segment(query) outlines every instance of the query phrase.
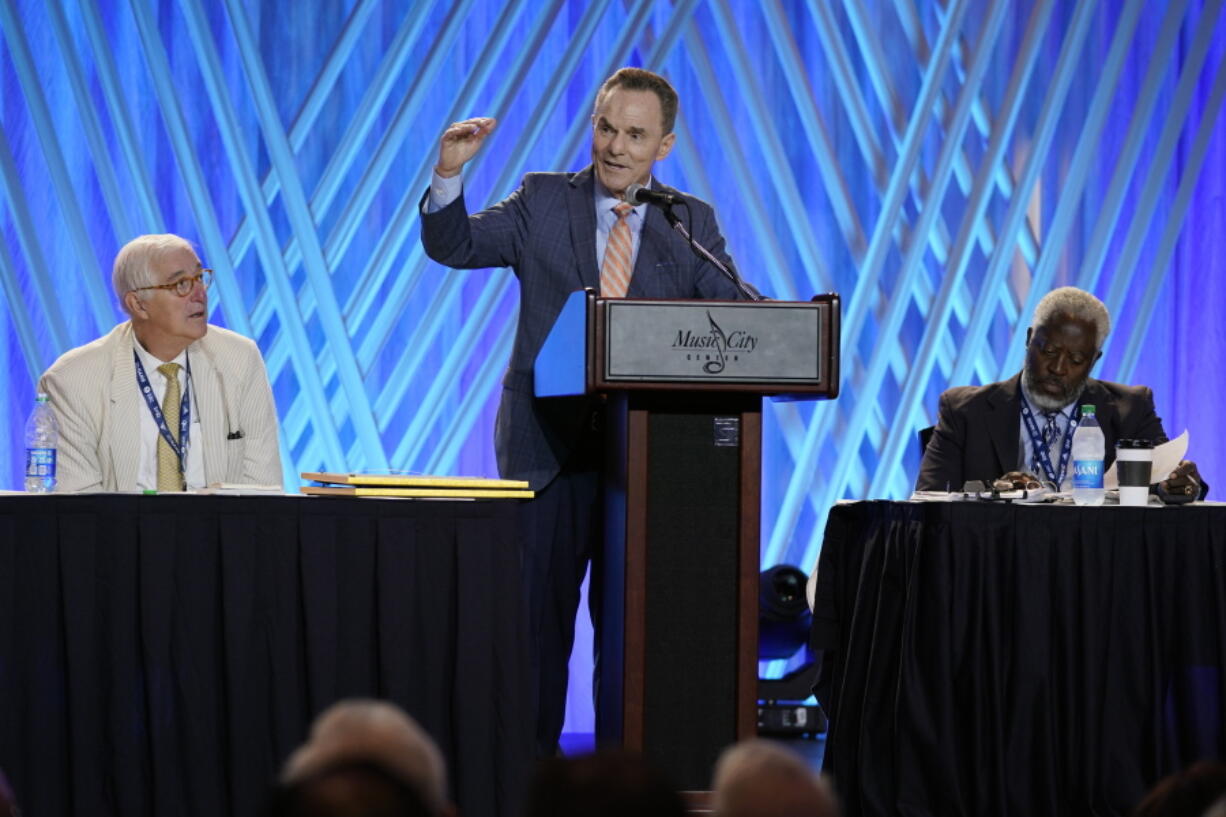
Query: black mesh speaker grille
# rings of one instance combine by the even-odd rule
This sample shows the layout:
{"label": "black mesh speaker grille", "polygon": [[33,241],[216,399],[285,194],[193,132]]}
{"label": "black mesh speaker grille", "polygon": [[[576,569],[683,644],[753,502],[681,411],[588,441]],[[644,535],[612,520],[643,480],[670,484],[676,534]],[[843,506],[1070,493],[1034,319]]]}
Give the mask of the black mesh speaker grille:
{"label": "black mesh speaker grille", "polygon": [[648,756],[671,774],[674,784],[686,789],[708,789],[712,767],[720,749],[735,740],[736,623],[739,508],[739,446],[715,446],[715,418],[711,414],[653,413],[649,426],[647,583],[645,679],[645,746]]}

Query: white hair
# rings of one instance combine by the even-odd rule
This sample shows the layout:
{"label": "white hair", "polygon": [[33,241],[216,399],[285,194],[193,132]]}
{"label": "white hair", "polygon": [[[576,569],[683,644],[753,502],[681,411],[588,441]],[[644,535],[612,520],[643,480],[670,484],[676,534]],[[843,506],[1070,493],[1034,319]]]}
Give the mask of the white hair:
{"label": "white hair", "polygon": [[[172,234],[148,234],[132,239],[118,253],[114,261],[112,275],[112,287],[122,306],[125,293],[141,288],[157,284],[154,265],[164,257],[175,250],[185,249],[194,252],[194,248],[190,242],[179,236]],[[138,293],[143,298],[148,298],[149,291]]]}
{"label": "white hair", "polygon": [[376,700],[353,699],[336,703],[319,715],[314,722],[308,740],[293,753],[287,761],[281,776],[282,782],[290,785],[340,763],[372,762],[416,790],[432,813],[439,813],[447,803],[445,762],[436,743],[416,721],[394,704]]}
{"label": "white hair", "polygon": [[1032,321],[1031,328],[1036,329],[1047,324],[1050,320],[1058,315],[1066,315],[1093,323],[1096,329],[1096,349],[1100,351],[1110,330],[1110,317],[1107,309],[1103,302],[1090,293],[1075,287],[1067,286],[1053,290],[1045,295],[1036,306]]}
{"label": "white hair", "polygon": [[779,815],[806,814],[812,817],[837,817],[840,813],[838,802],[827,780],[812,770],[799,755],[777,742],[760,739],[751,739],[729,747],[723,751],[716,765],[713,780],[713,811],[716,817],[775,817]]}

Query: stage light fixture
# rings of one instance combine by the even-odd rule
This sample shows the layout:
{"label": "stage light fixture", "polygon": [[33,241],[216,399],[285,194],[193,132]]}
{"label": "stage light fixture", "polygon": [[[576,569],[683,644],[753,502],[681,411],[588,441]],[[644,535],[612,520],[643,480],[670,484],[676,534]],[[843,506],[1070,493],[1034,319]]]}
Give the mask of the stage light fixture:
{"label": "stage light fixture", "polygon": [[788,565],[778,565],[760,573],[759,612],[759,660],[788,659],[808,641],[812,617],[807,605],[805,594],[806,575],[796,567]]}
{"label": "stage light fixture", "polygon": [[[760,573],[759,600],[759,661],[789,659],[801,648],[807,648],[812,618],[805,595],[807,575],[796,567],[789,565],[778,565]],[[806,661],[779,679],[758,679],[758,694],[757,725],[759,734],[790,737],[804,736],[813,737],[826,731],[827,724],[825,714],[810,698],[810,688],[814,680],[815,664],[806,651]]]}

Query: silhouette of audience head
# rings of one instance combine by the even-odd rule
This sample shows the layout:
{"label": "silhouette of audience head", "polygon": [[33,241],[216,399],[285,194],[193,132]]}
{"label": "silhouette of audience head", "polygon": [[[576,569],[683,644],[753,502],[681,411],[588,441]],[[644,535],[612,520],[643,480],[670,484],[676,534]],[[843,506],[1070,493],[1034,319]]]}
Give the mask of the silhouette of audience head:
{"label": "silhouette of audience head", "polygon": [[636,754],[618,750],[602,750],[597,753],[567,758],[553,758],[543,761],[538,767],[530,784],[523,817],[570,817],[577,815],[594,817],[685,817],[685,802],[665,777]]}
{"label": "silhouette of audience head", "polygon": [[[346,700],[333,705],[318,716],[313,725],[308,740],[289,757],[281,777],[282,789],[295,791],[303,804],[343,803],[345,793],[350,793],[354,803],[368,796],[373,803],[396,804],[406,802],[398,783],[414,792],[424,812],[372,811],[372,815],[415,813],[434,815],[450,814],[453,810],[447,798],[446,770],[442,755],[434,741],[410,716],[391,703],[373,700]],[[362,811],[345,811],[338,804],[333,811],[287,812],[308,815],[333,815],[366,814]]]}
{"label": "silhouette of audience head", "polygon": [[1218,761],[1201,761],[1184,770],[1172,774],[1158,782],[1134,809],[1132,817],[1201,817],[1226,794],[1226,763]]}
{"label": "silhouette of audience head", "polygon": [[2,770],[0,770],[0,817],[20,817],[20,810],[17,804],[16,798]]}
{"label": "silhouette of audience head", "polygon": [[840,810],[836,799],[825,780],[812,770],[801,757],[781,744],[767,740],[755,739],[733,745],[724,750],[715,766],[712,807],[716,817],[838,817]]}
{"label": "silhouette of audience head", "polygon": [[265,817],[435,817],[439,813],[430,809],[416,788],[398,778],[377,763],[350,763],[346,762],[328,766],[317,772],[277,789]]}

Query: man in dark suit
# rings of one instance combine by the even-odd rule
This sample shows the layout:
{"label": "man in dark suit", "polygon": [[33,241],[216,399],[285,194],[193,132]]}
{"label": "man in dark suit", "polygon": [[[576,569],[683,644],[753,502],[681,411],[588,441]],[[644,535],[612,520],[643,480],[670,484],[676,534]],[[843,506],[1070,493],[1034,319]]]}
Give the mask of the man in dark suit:
{"label": "man in dark suit", "polygon": [[[1082,405],[1093,405],[1105,442],[1105,469],[1113,463],[1117,439],[1149,439],[1156,443],[1168,440],[1148,389],[1088,378],[1111,326],[1105,305],[1091,294],[1070,286],[1049,292],[1038,305],[1028,335],[1024,370],[1011,379],[978,387],[954,387],[941,394],[938,424],[925,451],[915,489],[932,491],[959,490],[968,479],[991,482],[999,478],[1012,483],[1052,482],[1067,488],[1071,480],[1068,454]],[[1193,462],[1185,461],[1160,484],[1161,492],[1201,496],[1207,491]],[[1033,422],[1026,422],[1027,410]]]}
{"label": "man in dark suit", "polygon": [[592,164],[577,173],[530,173],[507,199],[469,216],[458,174],[497,125],[493,119],[480,117],[453,124],[443,134],[432,184],[422,201],[422,242],[430,258],[455,269],[510,266],[520,281],[520,313],[496,422],[495,441],[499,470],[504,477],[527,480],[538,496],[524,507],[525,555],[532,624],[538,643],[538,747],[544,755],[554,752],[563,721],[568,664],[582,577],[600,537],[601,411],[599,403],[585,399],[535,398],[532,365],[568,294],[589,286],[607,297],[738,299],[737,289],[670,228],[661,211],[647,205],[632,206],[621,199],[631,183],[682,195],[694,238],[731,269],[732,265],[710,205],[658,183],[650,174],[655,161],[666,158],[675,143],[676,93],[664,78],[643,69],[623,68],[605,81],[597,95],[592,116]]}

